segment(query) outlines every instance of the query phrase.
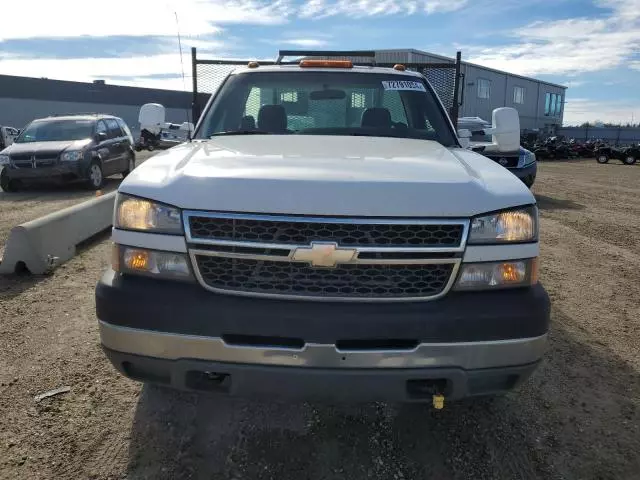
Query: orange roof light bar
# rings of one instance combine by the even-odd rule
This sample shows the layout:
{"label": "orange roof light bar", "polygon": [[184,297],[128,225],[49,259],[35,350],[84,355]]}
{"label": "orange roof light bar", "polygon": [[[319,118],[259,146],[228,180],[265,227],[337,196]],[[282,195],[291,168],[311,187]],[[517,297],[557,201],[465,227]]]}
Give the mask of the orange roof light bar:
{"label": "orange roof light bar", "polygon": [[353,63],[349,60],[319,60],[315,59],[313,60],[304,60],[300,61],[299,66],[302,68],[353,68]]}

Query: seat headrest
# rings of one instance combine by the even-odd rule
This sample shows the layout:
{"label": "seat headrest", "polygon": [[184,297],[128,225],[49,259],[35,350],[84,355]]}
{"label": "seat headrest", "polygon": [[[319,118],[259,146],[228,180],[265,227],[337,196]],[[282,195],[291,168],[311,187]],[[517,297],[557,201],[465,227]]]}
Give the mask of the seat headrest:
{"label": "seat headrest", "polygon": [[368,108],[363,112],[361,122],[361,127],[391,128],[392,123],[391,115],[388,109],[384,108]]}
{"label": "seat headrest", "polygon": [[261,107],[258,116],[258,129],[270,132],[285,132],[287,129],[287,118],[285,108],[281,105],[265,105]]}

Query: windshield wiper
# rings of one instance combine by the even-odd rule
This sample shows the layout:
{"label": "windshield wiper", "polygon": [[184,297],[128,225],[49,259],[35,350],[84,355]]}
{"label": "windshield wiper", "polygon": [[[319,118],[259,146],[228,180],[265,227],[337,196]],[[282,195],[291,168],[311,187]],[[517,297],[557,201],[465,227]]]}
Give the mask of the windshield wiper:
{"label": "windshield wiper", "polygon": [[270,134],[270,132],[261,130],[234,130],[230,131],[216,132],[209,137],[212,138],[218,136],[242,135],[265,134]]}

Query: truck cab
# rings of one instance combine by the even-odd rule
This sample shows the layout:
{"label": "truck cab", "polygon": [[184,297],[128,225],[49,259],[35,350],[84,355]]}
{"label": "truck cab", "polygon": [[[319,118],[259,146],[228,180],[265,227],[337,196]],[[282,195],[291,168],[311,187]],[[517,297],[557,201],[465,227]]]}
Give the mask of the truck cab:
{"label": "truck cab", "polygon": [[[424,75],[397,67],[355,66],[350,62],[306,59],[291,65],[263,65],[253,62],[230,73],[211,98],[190,141],[159,154],[135,169],[119,186],[114,215],[112,263],[96,287],[96,308],[103,348],[116,369],[132,379],[191,390],[233,395],[360,401],[386,400],[432,402],[440,408],[444,400],[506,392],[521,383],[534,371],[546,351],[550,300],[538,279],[538,214],[535,198],[524,184],[496,162],[463,147],[442,104]],[[519,121],[514,109],[502,109],[494,115],[495,137],[501,149],[519,144]]]}

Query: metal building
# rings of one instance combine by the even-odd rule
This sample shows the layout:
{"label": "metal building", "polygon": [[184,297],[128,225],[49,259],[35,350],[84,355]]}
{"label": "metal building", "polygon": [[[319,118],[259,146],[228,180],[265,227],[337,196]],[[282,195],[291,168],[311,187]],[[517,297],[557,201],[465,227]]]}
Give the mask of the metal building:
{"label": "metal building", "polygon": [[[506,106],[516,108],[519,112],[522,129],[537,129],[551,132],[563,124],[565,91],[568,87],[485,67],[463,61],[461,68],[462,78],[460,99],[461,105],[459,112],[459,117],[480,117],[490,122],[493,109]],[[454,63],[455,59],[413,49],[376,50],[376,63],[440,63],[449,62]]]}
{"label": "metal building", "polygon": [[111,114],[122,117],[134,132],[139,130],[138,117],[140,107],[146,103],[160,103],[166,107],[166,121],[174,123],[184,123],[191,111],[192,96],[190,92],[184,92],[110,85],[100,81],[85,83],[35,78],[0,75],[0,125],[5,125],[22,128],[34,119],[56,114],[73,113],[100,113]]}

